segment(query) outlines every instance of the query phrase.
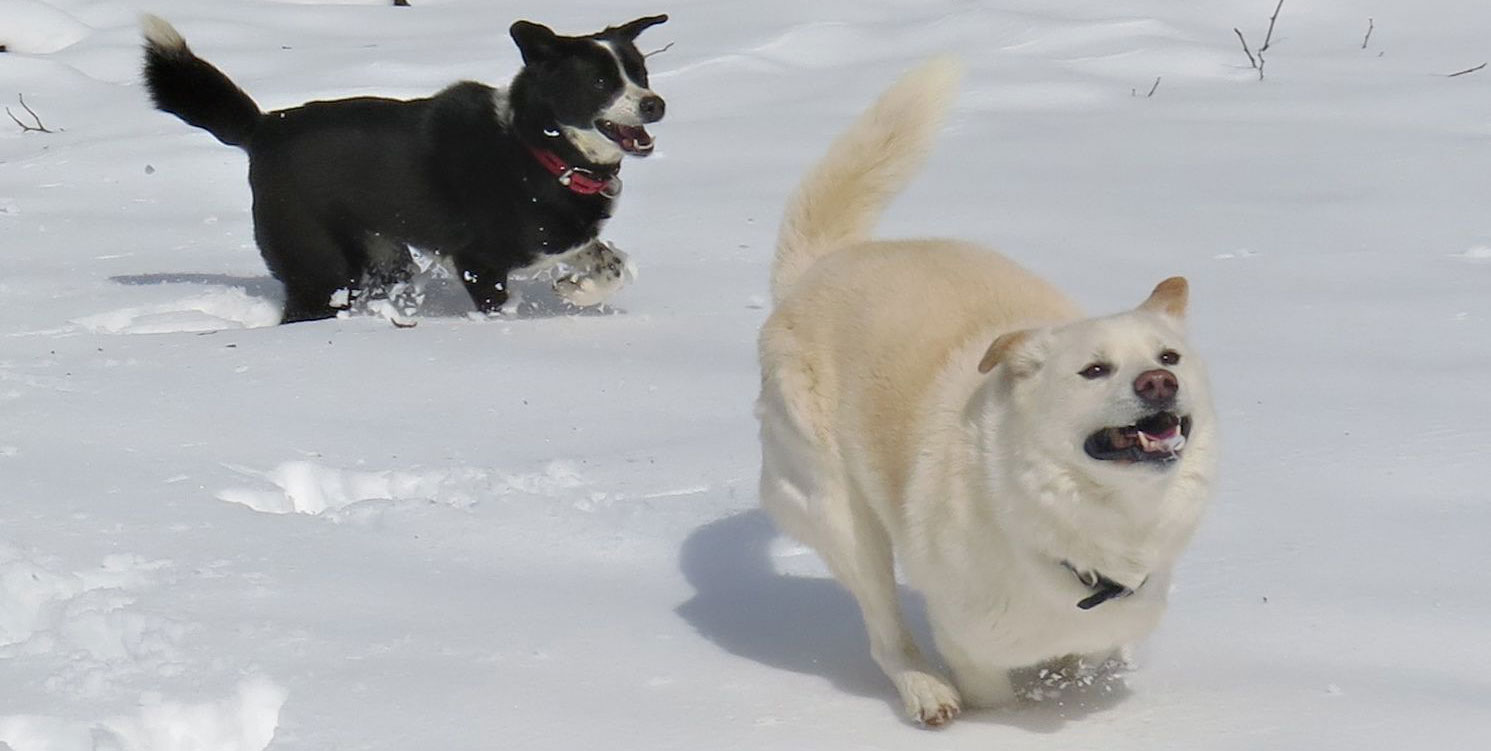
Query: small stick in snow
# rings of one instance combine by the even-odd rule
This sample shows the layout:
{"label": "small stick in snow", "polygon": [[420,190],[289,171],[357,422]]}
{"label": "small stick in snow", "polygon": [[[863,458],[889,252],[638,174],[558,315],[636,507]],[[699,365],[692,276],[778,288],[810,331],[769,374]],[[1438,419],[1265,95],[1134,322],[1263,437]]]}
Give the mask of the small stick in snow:
{"label": "small stick in snow", "polygon": [[667,51],[673,47],[675,43],[671,42],[661,48],[644,54],[644,58],[649,58],[653,56]]}
{"label": "small stick in snow", "polygon": [[1487,67],[1488,63],[1483,63],[1477,66],[1449,74],[1447,77],[1455,77],[1475,72]]}
{"label": "small stick in snow", "polygon": [[1270,18],[1270,22],[1263,45],[1259,49],[1257,54],[1258,62],[1259,79],[1263,81],[1265,61],[1264,54],[1270,47],[1272,34],[1274,30],[1277,18],[1282,7],[1284,0],[1279,0],[1278,4],[1273,14]]}
{"label": "small stick in snow", "polygon": [[1157,76],[1154,83],[1152,87],[1147,94],[1145,98],[1152,98],[1155,92],[1160,84],[1161,78]]}
{"label": "small stick in snow", "polygon": [[1258,70],[1258,64],[1253,54],[1249,49],[1242,32],[1238,28],[1234,27],[1234,31],[1238,37],[1241,43],[1245,53],[1250,61],[1251,67]]}
{"label": "small stick in snow", "polygon": [[1284,0],[1280,0],[1273,14],[1270,18],[1270,23],[1266,35],[1265,40],[1259,51],[1260,60],[1263,53],[1269,48],[1272,34],[1274,30],[1277,18],[1282,7]]}
{"label": "small stick in snow", "polygon": [[1374,19],[1369,16],[1369,25],[1362,43],[1361,49],[1366,50],[1374,28]]}
{"label": "small stick in snow", "polygon": [[23,95],[18,94],[18,99],[25,112],[29,114],[35,123],[34,127],[21,121],[7,106],[5,109],[6,114],[25,132],[55,133],[53,131],[44,126],[38,115],[24,101]]}

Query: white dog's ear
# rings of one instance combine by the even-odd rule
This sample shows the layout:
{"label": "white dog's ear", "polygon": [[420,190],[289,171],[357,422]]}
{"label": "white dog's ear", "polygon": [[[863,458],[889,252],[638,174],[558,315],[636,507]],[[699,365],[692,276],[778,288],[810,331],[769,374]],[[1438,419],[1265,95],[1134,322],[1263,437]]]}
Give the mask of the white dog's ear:
{"label": "white dog's ear", "polygon": [[1162,313],[1178,319],[1183,318],[1186,312],[1188,301],[1188,281],[1183,277],[1176,276],[1164,280],[1157,285],[1149,297],[1139,306],[1140,310]]}
{"label": "white dog's ear", "polygon": [[1006,364],[1015,369],[1011,371],[1017,375],[1027,375],[1039,368],[1040,360],[1031,353],[1031,345],[1036,333],[1035,329],[1025,329],[1003,334],[994,340],[981,360],[978,367],[980,373],[987,374],[1000,364]]}

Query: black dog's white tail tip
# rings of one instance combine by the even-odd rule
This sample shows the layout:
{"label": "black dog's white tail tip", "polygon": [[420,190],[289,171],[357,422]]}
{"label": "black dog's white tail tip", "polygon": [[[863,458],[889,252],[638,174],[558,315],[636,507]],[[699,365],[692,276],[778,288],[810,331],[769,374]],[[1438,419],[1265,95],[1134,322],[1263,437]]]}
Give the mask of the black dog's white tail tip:
{"label": "black dog's white tail tip", "polygon": [[147,44],[152,48],[160,53],[172,53],[179,54],[187,52],[188,48],[184,37],[167,21],[157,16],[150,14],[143,14],[140,20],[142,31]]}

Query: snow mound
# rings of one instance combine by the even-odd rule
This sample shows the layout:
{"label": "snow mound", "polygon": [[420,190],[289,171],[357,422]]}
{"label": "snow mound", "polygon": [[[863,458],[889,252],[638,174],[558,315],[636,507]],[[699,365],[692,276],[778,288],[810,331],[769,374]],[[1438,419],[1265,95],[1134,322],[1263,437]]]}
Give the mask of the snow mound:
{"label": "snow mound", "polygon": [[1482,262],[1491,261],[1491,246],[1475,246],[1452,256],[1464,260]]}
{"label": "snow mound", "polygon": [[130,751],[263,751],[272,740],[279,723],[279,713],[287,698],[286,690],[264,677],[253,677],[241,682],[233,694],[222,699],[194,704],[166,699],[154,693],[142,695],[138,715],[112,718],[98,722],[74,722],[46,716],[0,716],[0,747],[7,745],[14,751],[93,751],[98,748]]}
{"label": "snow mound", "polygon": [[12,52],[43,54],[59,51],[76,43],[92,33],[92,29],[67,13],[39,0],[5,0],[0,29],[0,45],[4,45]]}
{"label": "snow mound", "polygon": [[152,580],[150,573],[170,564],[163,561],[150,561],[130,555],[116,555],[105,558],[97,569],[67,573],[56,572],[25,557],[15,550],[0,547],[0,657],[15,653],[64,647],[101,659],[128,654],[132,643],[138,646],[141,632],[140,621],[122,618],[122,609],[132,601],[128,593],[150,586]]}
{"label": "snow mound", "polygon": [[242,289],[230,288],[211,291],[177,301],[148,306],[126,308],[78,319],[74,322],[95,333],[122,334],[146,334],[196,332],[276,326],[281,318],[281,307],[278,302],[250,295]]}
{"label": "snow mound", "polygon": [[464,508],[474,505],[479,498],[514,493],[528,495],[551,496],[584,483],[574,468],[565,462],[554,462],[538,473],[496,475],[480,469],[443,469],[419,472],[394,470],[376,471],[345,470],[302,460],[282,463],[268,472],[239,469],[244,474],[261,478],[273,484],[275,489],[227,488],[216,495],[221,500],[242,505],[261,513],[327,515],[342,521],[351,517],[346,512],[354,505],[371,504],[371,508],[357,509],[362,512],[398,507],[431,505]]}
{"label": "snow mound", "polygon": [[35,687],[51,694],[89,699],[103,695],[125,678],[179,674],[181,657],[177,646],[187,630],[184,624],[158,615],[135,612],[135,593],[154,584],[153,572],[170,564],[127,555],[108,556],[98,568],[74,572],[60,572],[0,547],[0,660],[21,665],[50,664],[47,678]]}

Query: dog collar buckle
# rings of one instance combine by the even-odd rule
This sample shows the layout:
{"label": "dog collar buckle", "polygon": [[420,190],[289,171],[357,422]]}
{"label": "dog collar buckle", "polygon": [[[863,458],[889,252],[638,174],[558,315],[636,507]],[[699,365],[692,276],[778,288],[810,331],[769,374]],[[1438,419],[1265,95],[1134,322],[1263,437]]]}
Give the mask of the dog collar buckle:
{"label": "dog collar buckle", "polygon": [[620,195],[622,191],[622,182],[619,175],[613,175],[605,184],[600,191],[603,196],[614,199]]}

